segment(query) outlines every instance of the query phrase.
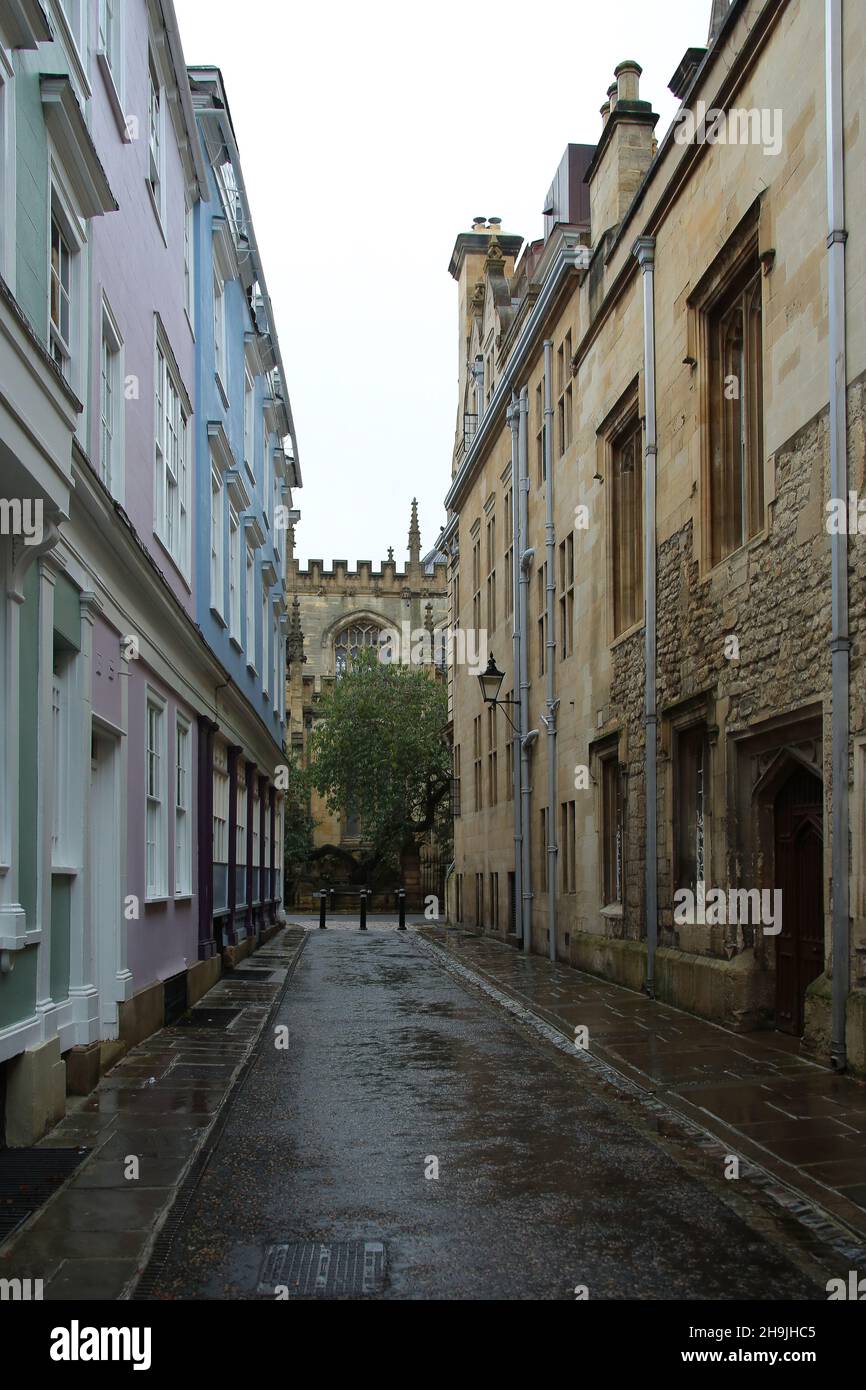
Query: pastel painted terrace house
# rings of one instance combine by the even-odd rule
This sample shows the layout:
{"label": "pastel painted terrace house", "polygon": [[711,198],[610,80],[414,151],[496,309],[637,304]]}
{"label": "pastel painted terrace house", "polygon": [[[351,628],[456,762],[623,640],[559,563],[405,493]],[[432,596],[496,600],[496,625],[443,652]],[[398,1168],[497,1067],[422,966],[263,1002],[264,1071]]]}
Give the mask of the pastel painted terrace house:
{"label": "pastel painted terrace house", "polygon": [[[222,208],[218,176],[226,151],[194,103],[173,7],[167,0],[0,0],[0,713],[0,1144],[29,1144],[64,1113],[66,1091],[87,1091],[121,1053],[200,997],[219,973],[223,951],[238,955],[277,923],[281,910],[283,709],[273,672],[282,658],[282,574],[275,513],[300,481],[264,282],[254,245],[240,252]],[[236,795],[229,810],[229,759],[244,769],[244,871],[240,897],[228,887],[229,832],[238,843]],[[232,623],[238,583],[232,524],[253,547],[253,585],[244,572],[240,627]],[[226,307],[222,344],[215,340],[212,283],[218,264]],[[243,458],[244,420],[252,410],[259,453]],[[252,273],[257,290],[255,311],[242,276]],[[243,398],[249,362],[253,401]]]}

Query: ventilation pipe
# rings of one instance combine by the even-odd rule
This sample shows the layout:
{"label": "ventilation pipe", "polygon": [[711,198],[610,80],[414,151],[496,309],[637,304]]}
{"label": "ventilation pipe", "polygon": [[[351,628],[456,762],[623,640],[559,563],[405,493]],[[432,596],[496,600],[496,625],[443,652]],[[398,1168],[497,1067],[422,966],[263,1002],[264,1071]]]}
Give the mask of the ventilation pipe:
{"label": "ventilation pipe", "polygon": [[[849,985],[849,675],[850,647],[848,610],[847,535],[841,530],[831,536],[832,633],[831,640],[832,678],[831,744],[832,748],[832,993],[831,1062],[836,1071],[846,1069],[846,1010]],[[830,494],[832,498],[848,498],[847,437],[846,289],[845,284],[844,145],[842,73],[842,0],[825,0],[825,82],[827,153],[828,246]]]}
{"label": "ventilation pipe", "polygon": [[655,996],[654,969],[658,930],[657,875],[657,724],[656,681],[656,478],[657,444],[655,382],[654,265],[655,237],[640,237],[634,243],[633,252],[640,266],[643,282],[645,400],[646,421],[644,551],[645,653],[645,783],[646,787],[645,892],[647,936],[647,969],[645,989],[650,998]]}
{"label": "ventilation pipe", "polygon": [[[513,660],[512,700],[519,687],[521,648],[524,640],[520,624],[520,560],[522,540],[520,527],[519,446],[520,413],[517,394],[513,391],[507,418],[511,433],[512,525],[512,558]],[[518,730],[514,731],[512,739],[512,758],[514,825],[514,889],[513,906],[515,929],[523,941],[522,850],[523,837],[520,727],[520,717],[518,713]]]}
{"label": "ventilation pipe", "polygon": [[534,552],[524,548],[528,532],[528,387],[521,388],[519,403],[518,466],[519,522],[519,625],[522,638],[520,645],[519,692],[520,706],[519,710],[522,818],[522,882],[521,927],[523,950],[528,954],[531,950],[532,885],[530,852],[531,846],[530,823],[530,779],[529,750],[533,741],[529,728],[529,689],[527,643],[526,639],[528,606],[528,567]]}
{"label": "ventilation pipe", "polygon": [[548,766],[547,862],[548,933],[549,959],[556,962],[557,863],[558,859],[557,832],[557,744],[556,719],[558,704],[554,689],[556,640],[555,631],[555,540],[554,517],[552,367],[553,342],[547,338],[544,343],[545,389],[545,429],[544,444],[546,487],[546,604],[547,626],[546,649],[546,701],[547,711],[544,721],[547,734]]}

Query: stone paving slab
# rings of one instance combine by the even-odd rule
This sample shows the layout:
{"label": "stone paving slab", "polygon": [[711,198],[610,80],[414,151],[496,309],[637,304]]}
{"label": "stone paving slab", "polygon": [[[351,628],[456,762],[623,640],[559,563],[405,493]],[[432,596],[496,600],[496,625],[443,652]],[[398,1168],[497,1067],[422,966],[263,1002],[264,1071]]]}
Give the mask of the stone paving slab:
{"label": "stone paving slab", "polygon": [[773,1032],[737,1034],[616,985],[535,955],[527,956],[498,940],[458,929],[426,925],[421,934],[572,1041],[576,1026],[586,1025],[589,1035],[588,1051],[660,1101],[731,1145],[731,1151],[760,1165],[813,1202],[817,1202],[861,1235],[866,1235],[866,1085],[852,1077],[838,1075],[799,1052],[799,1040]]}
{"label": "stone paving slab", "polygon": [[[113,1300],[126,1296],[147,1261],[149,1251],[182,1182],[229,1096],[235,1081],[257,1041],[304,941],[300,932],[290,924],[263,948],[274,965],[273,980],[243,983],[243,966],[222,977],[192,1011],[228,1007],[242,1010],[226,1029],[168,1026],[130,1051],[87,1097],[69,1098],[67,1116],[42,1142],[40,1147],[86,1147],[92,1152],[67,1183],[0,1247],[0,1277],[42,1278],[45,1299]],[[131,1181],[126,1174],[130,1155],[139,1161],[139,1176]]]}

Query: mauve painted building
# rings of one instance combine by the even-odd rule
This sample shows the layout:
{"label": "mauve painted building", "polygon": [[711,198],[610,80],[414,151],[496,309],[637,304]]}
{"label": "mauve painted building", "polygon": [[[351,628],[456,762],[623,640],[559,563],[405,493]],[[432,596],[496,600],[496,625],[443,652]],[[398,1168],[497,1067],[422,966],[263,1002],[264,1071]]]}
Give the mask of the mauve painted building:
{"label": "mauve painted building", "polygon": [[[137,913],[125,909],[127,992],[132,1014],[152,1012],[152,1001],[135,997],[187,971],[198,959],[194,864],[198,846],[191,796],[197,774],[194,729],[198,702],[186,682],[177,679],[178,662],[189,658],[190,636],[182,620],[167,624],[160,614],[169,592],[175,607],[194,618],[193,534],[196,520],[193,498],[196,351],[190,238],[195,204],[207,188],[179,35],[171,6],[150,6],[143,0],[114,4],[91,0],[90,13],[97,37],[90,108],[91,133],[120,211],[94,224],[90,250],[90,381],[87,455],[95,471],[156,568],[139,591],[142,606],[134,621],[120,594],[102,594],[115,634],[93,658],[98,665],[119,658],[126,690],[126,852],[121,896],[137,900]],[[116,755],[110,724],[103,724],[92,749],[96,780]],[[191,802],[185,810],[164,802],[180,756]],[[187,674],[194,689],[209,684],[207,662],[198,661]],[[94,574],[105,573],[105,557],[91,553]],[[107,498],[93,490],[94,503],[101,511]],[[94,718],[104,718],[95,702]]]}

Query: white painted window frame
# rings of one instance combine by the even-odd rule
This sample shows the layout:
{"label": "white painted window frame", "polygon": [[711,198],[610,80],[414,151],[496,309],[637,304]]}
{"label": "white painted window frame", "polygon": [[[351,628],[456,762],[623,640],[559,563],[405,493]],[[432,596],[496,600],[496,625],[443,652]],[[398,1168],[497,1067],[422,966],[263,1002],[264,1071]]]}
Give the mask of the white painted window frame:
{"label": "white painted window frame", "polygon": [[195,234],[194,215],[195,205],[188,192],[184,192],[184,263],[185,311],[191,331],[195,337]]}
{"label": "white painted window frame", "polygon": [[212,457],[211,462],[210,493],[210,578],[210,609],[223,623],[225,619],[225,532],[226,490],[222,471]]}
{"label": "white painted window frame", "polygon": [[254,479],[254,434],[255,412],[255,380],[248,366],[245,366],[244,419],[244,461],[249,473]]}
{"label": "white painted window frame", "polygon": [[[190,580],[191,550],[191,458],[193,427],[191,403],[175,364],[174,356],[157,314],[155,318],[154,370],[154,533],[189,587]],[[177,411],[176,431],[178,442],[177,468],[173,470],[169,458],[167,426],[170,422],[169,406]],[[171,479],[177,491],[177,534],[173,544],[167,524]]]}
{"label": "white painted window frame", "polygon": [[239,647],[241,643],[241,522],[235,507],[229,502],[229,634]]}
{"label": "white painted window frame", "polygon": [[213,863],[227,864],[229,860],[229,801],[230,781],[228,772],[227,751],[223,745],[217,745],[214,750],[213,779]]}
{"label": "white painted window frame", "polygon": [[191,801],[192,775],[191,756],[192,750],[191,721],[176,710],[175,722],[174,808],[175,828],[174,898],[189,898],[192,893],[192,806]]}
{"label": "white painted window frame", "polygon": [[236,788],[236,863],[238,867],[246,867],[246,814],[247,794],[245,770],[239,758],[238,765]]}
{"label": "white painted window frame", "polygon": [[[147,109],[146,136],[148,144],[148,166],[146,180],[152,204],[163,238],[167,242],[166,207],[166,150],[167,128],[166,118],[167,92],[156,44],[150,38],[147,50]],[[152,106],[154,95],[157,103],[156,121],[153,119]]]}
{"label": "white painted window frame", "polygon": [[70,78],[79,101],[83,108],[92,94],[88,67],[90,50],[89,45],[89,20],[90,6],[87,0],[68,0],[68,10],[66,0],[48,0],[46,7],[49,16],[50,26],[67,58]]}
{"label": "white painted window frame", "polygon": [[262,511],[265,524],[270,528],[272,522],[269,516],[270,494],[270,440],[267,419],[263,417],[263,464],[262,487]]}
{"label": "white painted window frame", "polygon": [[16,180],[16,126],[15,77],[11,54],[0,46],[0,273],[14,294],[16,283],[16,221],[17,203]]}
{"label": "white painted window frame", "polygon": [[[76,212],[73,200],[66,190],[61,172],[52,148],[50,160],[49,191],[47,211],[48,289],[46,309],[46,342],[52,355],[55,340],[60,343],[64,356],[63,373],[73,390],[84,400],[83,380],[86,361],[87,319],[84,290],[86,283],[85,255],[87,247],[85,224]],[[69,331],[67,341],[56,331],[51,317],[52,265],[55,221],[68,248],[70,260],[69,299]]]}
{"label": "white painted window frame", "polygon": [[[123,503],[125,488],[125,401],[124,390],[125,376],[124,367],[125,355],[123,338],[107,298],[103,293],[101,303],[100,330],[100,401],[99,424],[99,467],[100,477],[116,500]],[[111,424],[111,451],[106,468],[105,449],[105,433],[106,429],[105,410],[106,404],[104,387],[106,350],[108,351],[113,409]]]}
{"label": "white painted window frame", "polygon": [[70,706],[72,692],[71,671],[74,656],[64,652],[60,658],[60,671],[52,673],[52,757],[54,777],[54,790],[52,812],[51,860],[53,869],[65,867],[73,862],[70,828],[71,745]]}
{"label": "white painted window frame", "polygon": [[101,64],[103,74],[114,89],[114,102],[122,113],[125,96],[125,13],[128,0],[99,0],[97,27],[97,56],[105,61]]}
{"label": "white painted window frame", "polygon": [[219,270],[214,266],[213,277],[213,321],[214,343],[214,365],[215,375],[224,397],[226,397],[227,365],[226,360],[226,323],[225,300],[225,281]]}
{"label": "white painted window frame", "polygon": [[[149,685],[146,689],[144,738],[145,754],[145,902],[164,901],[168,895],[168,815],[167,792],[167,741],[166,737],[167,701]],[[153,840],[154,850],[154,871],[151,877],[148,859],[149,836],[153,819],[156,823],[156,834]],[[155,750],[151,746],[151,711],[157,716]],[[158,761],[155,779],[151,779],[150,761],[152,752],[156,754]]]}
{"label": "white painted window frame", "polygon": [[245,648],[248,664],[251,669],[255,671],[255,571],[256,567],[255,558],[255,549],[247,539],[245,545],[245,572],[244,576],[245,590]]}
{"label": "white painted window frame", "polygon": [[272,702],[274,714],[279,715],[280,702],[279,698],[280,676],[279,669],[280,639],[279,622],[275,620],[272,629],[272,659],[273,663],[272,680]]}
{"label": "white painted window frame", "polygon": [[261,621],[262,627],[261,638],[262,642],[261,661],[262,687],[263,694],[267,696],[268,692],[269,672],[269,656],[268,643],[270,606],[269,591],[265,583],[265,577],[262,571],[261,614]]}

